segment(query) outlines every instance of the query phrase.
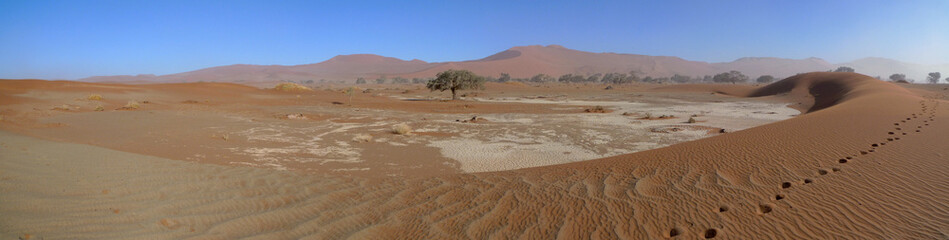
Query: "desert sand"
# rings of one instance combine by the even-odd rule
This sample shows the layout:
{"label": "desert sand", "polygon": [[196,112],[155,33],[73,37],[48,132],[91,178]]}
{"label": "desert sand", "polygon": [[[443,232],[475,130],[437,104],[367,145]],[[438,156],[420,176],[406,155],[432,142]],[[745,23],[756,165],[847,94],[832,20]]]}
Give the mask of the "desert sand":
{"label": "desert sand", "polygon": [[[44,239],[231,239],[235,238],[278,239],[400,238],[407,239],[525,238],[738,239],[946,239],[949,235],[949,151],[946,91],[939,88],[898,85],[851,73],[808,73],[763,86],[729,85],[633,85],[606,91],[599,86],[494,86],[467,101],[431,101],[436,94],[416,89],[379,89],[351,100],[337,89],[285,93],[232,84],[211,83],[132,85],[26,80],[0,80],[0,237]],[[550,136],[534,145],[571,149],[582,156],[549,162],[471,167],[473,154],[444,152],[464,144],[522,146],[519,141],[542,139],[545,130],[589,129]],[[386,133],[391,125],[404,122],[414,125],[416,132],[409,136]],[[550,153],[550,149],[530,148],[497,161]],[[570,117],[594,121],[542,129]],[[671,114],[679,118],[642,120],[644,113]],[[606,106],[608,113],[584,113],[594,105]],[[638,150],[633,141],[654,142],[656,146]],[[691,112],[704,122],[682,123]],[[473,116],[482,116],[488,121],[460,122]],[[140,105],[137,109],[122,109],[133,99]],[[355,141],[361,133],[373,136],[371,141]],[[279,158],[313,159],[293,164]],[[357,156],[345,150],[362,144]],[[680,106],[714,110],[706,114]],[[103,100],[89,100],[88,94],[101,94]],[[510,127],[509,137],[494,131]],[[274,157],[273,166],[258,159]],[[684,131],[662,132],[683,125]],[[496,150],[474,149],[495,156]],[[715,129],[727,129],[725,134],[708,132]],[[739,124],[729,118],[748,120]],[[653,130],[659,133],[633,134]]]}

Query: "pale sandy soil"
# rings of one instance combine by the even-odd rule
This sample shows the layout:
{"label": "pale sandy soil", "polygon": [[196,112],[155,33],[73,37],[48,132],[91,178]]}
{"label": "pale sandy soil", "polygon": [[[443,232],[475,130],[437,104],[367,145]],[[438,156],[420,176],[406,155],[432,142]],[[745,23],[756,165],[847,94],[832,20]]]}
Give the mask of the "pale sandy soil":
{"label": "pale sandy soil", "polygon": [[[40,239],[377,239],[386,238],[431,239],[507,238],[556,239],[596,238],[601,239],[946,239],[949,235],[949,156],[949,103],[937,89],[903,87],[856,74],[842,73],[812,73],[760,87],[714,85],[617,87],[615,96],[643,95],[641,99],[609,100],[598,87],[575,88],[571,86],[523,87],[479,93],[480,102],[402,101],[392,98],[404,89],[355,99],[351,108],[330,103],[347,99],[338,92],[281,93],[223,84],[132,86],[0,81],[0,237]],[[493,172],[465,173],[465,161],[444,157],[438,141],[469,141],[487,156],[498,155],[499,143],[539,144],[518,142],[528,138],[515,133],[530,132],[550,145],[580,152],[634,146],[636,125],[672,125],[684,119],[643,121],[621,118],[623,111],[668,108],[671,115],[705,109],[708,122],[696,123],[740,130],[639,152],[576,162]],[[491,102],[553,93],[579,103]],[[388,133],[389,123],[408,122],[408,118],[419,132],[405,137]],[[792,112],[753,113],[787,103],[805,113],[789,118]],[[357,160],[342,147],[366,144],[358,159],[377,154],[379,161]],[[114,110],[133,98],[150,101],[134,111]],[[609,105],[610,113],[582,113],[585,104]],[[535,123],[549,124],[574,117],[559,128],[532,130]],[[455,117],[485,116],[487,122],[455,123]],[[764,125],[730,126],[729,117],[744,119]],[[297,164],[279,162],[279,158],[293,156],[311,161]],[[372,134],[373,141],[358,143],[351,140],[358,134]],[[103,94],[102,102],[82,99],[91,92]],[[381,168],[391,177],[360,175]],[[302,112],[307,120],[280,118]],[[320,146],[292,148],[299,142]],[[430,96],[425,93],[406,93],[401,96]],[[106,111],[92,111],[99,104],[106,105]],[[273,162],[254,160],[267,157],[278,158]],[[656,135],[695,134],[687,131]]]}
{"label": "pale sandy soil", "polygon": [[[78,91],[63,85],[54,89],[39,87],[25,88],[9,96],[36,100],[7,106],[11,122],[34,124],[10,130],[53,140],[81,143],[180,160],[285,170],[374,177],[418,176],[468,172],[498,171],[582,161],[648,150],[720,134],[719,129],[732,132],[789,118],[800,113],[773,99],[751,99],[728,96],[677,92],[656,94],[643,87],[604,90],[602,85],[576,86],[566,85],[536,86],[491,84],[489,90],[477,92],[466,101],[440,101],[446,93],[419,90],[417,85],[382,85],[354,96],[354,107],[340,89],[285,94],[251,89],[232,90],[248,94],[237,96],[216,84],[207,84],[201,92],[183,92],[179,90],[202,88],[185,84],[166,87],[162,85],[89,85]],[[414,133],[404,136],[390,133],[392,126],[401,123],[409,125]],[[405,104],[424,104],[457,107],[453,112],[440,112],[438,107],[406,108]],[[139,110],[115,110],[129,101],[142,102]],[[604,106],[610,113],[584,113],[585,108]],[[87,95],[100,91],[105,101],[86,100]],[[668,119],[642,119],[647,115],[676,115]],[[103,111],[92,111],[103,104],[109,107]],[[116,93],[108,88],[130,88]],[[686,123],[693,114],[698,123]],[[493,104],[486,110],[477,104]],[[534,109],[525,112],[516,106]],[[360,106],[359,101],[375,101]],[[319,100],[324,104],[309,104]]]}

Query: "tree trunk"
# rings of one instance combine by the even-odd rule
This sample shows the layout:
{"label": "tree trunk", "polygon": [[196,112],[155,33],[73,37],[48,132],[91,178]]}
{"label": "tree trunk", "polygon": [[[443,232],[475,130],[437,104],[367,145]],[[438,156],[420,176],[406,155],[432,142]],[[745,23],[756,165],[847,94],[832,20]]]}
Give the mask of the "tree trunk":
{"label": "tree trunk", "polygon": [[456,89],[452,88],[451,90],[452,94],[452,100],[457,100],[458,98],[456,93]]}

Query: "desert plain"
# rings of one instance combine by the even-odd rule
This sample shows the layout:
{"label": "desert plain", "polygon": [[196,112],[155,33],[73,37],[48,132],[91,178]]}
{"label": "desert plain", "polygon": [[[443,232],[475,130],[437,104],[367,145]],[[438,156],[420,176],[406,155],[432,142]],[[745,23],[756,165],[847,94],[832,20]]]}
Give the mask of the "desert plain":
{"label": "desert plain", "polygon": [[618,239],[708,238],[725,239],[921,239],[949,238],[949,106],[946,85],[896,84],[855,73],[803,73],[771,84],[562,84],[488,83],[484,90],[465,91],[461,100],[449,100],[445,92],[432,92],[417,84],[318,85],[309,90],[280,91],[271,85],[209,83],[123,84],[33,80],[0,80],[0,234],[5,239],[229,239],[240,238],[263,239],[487,239]]}

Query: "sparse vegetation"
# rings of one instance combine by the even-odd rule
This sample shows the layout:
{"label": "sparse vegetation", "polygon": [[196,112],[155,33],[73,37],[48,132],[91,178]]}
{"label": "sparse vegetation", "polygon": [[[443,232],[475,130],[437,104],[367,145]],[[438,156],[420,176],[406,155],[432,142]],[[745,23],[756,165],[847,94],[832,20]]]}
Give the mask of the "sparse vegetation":
{"label": "sparse vegetation", "polygon": [[688,123],[696,123],[697,121],[694,117],[690,117],[687,122]]}
{"label": "sparse vegetation", "polygon": [[356,80],[355,84],[365,84],[367,83],[365,79],[366,78],[360,77]]}
{"label": "sparse vegetation", "polygon": [[70,111],[72,109],[71,106],[67,105],[68,104],[64,104],[60,106],[56,106],[51,109],[53,110],[66,111]]}
{"label": "sparse vegetation", "polygon": [[598,106],[600,105],[596,106],[593,106],[595,107],[585,109],[584,111],[588,113],[604,113],[608,112],[607,109],[602,106]]}
{"label": "sparse vegetation", "polygon": [[412,131],[411,127],[404,123],[400,123],[400,124],[393,125],[391,131],[392,133],[400,135],[407,135],[411,133]]}
{"label": "sparse vegetation", "polygon": [[929,72],[927,79],[930,83],[935,84],[939,81],[941,77],[941,73],[939,72],[931,72],[930,74]]}
{"label": "sparse vegetation", "polygon": [[91,94],[87,96],[87,100],[99,101],[103,99],[101,95],[99,94]]}
{"label": "sparse vegetation", "polygon": [[761,83],[770,83],[774,81],[774,77],[770,75],[763,75],[756,79],[756,82]]}
{"label": "sparse vegetation", "polygon": [[907,82],[905,74],[901,74],[897,73],[898,74],[893,74],[889,76],[889,79],[894,82],[902,82],[907,83]]}
{"label": "sparse vegetation", "polygon": [[282,91],[292,92],[307,91],[312,91],[312,89],[298,84],[292,83],[280,83],[274,87],[275,90]]}
{"label": "sparse vegetation", "polygon": [[116,110],[136,110],[140,108],[140,106],[138,102],[134,101],[128,101],[126,105]]}
{"label": "sparse vegetation", "polygon": [[426,87],[432,91],[438,90],[441,91],[450,90],[452,93],[452,100],[458,100],[457,92],[458,90],[477,89],[484,89],[485,78],[477,75],[467,70],[455,70],[451,69],[446,71],[436,74],[436,78],[428,82]]}
{"label": "sparse vegetation", "polygon": [[288,114],[286,115],[286,119],[295,120],[304,120],[308,119],[305,115],[301,113],[296,113],[298,114]]}
{"label": "sparse vegetation", "polygon": [[98,105],[95,109],[94,111],[103,111],[105,110],[104,106],[100,105]]}
{"label": "sparse vegetation", "polygon": [[856,71],[853,68],[844,66],[840,66],[842,67],[839,67],[835,70],[832,72],[848,72],[852,73]]}
{"label": "sparse vegetation", "polygon": [[745,75],[738,71],[733,71],[717,74],[713,77],[713,81],[715,82],[722,83],[730,83],[735,84],[741,82],[747,82],[749,78],[749,77]]}
{"label": "sparse vegetation", "polygon": [[373,137],[371,135],[367,134],[362,134],[355,136],[352,140],[352,141],[357,142],[364,143],[372,141]]}

